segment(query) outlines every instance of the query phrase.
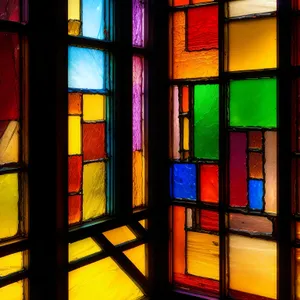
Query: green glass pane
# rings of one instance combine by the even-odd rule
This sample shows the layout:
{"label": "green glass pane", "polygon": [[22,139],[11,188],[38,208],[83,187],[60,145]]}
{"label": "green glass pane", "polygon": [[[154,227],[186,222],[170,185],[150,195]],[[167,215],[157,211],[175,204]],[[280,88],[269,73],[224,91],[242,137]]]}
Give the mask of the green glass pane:
{"label": "green glass pane", "polygon": [[230,83],[230,126],[241,127],[254,127],[273,128],[277,126],[276,113],[276,79],[269,78],[267,79],[252,79],[232,81]]}
{"label": "green glass pane", "polygon": [[218,159],[219,155],[219,87],[216,83],[212,85],[199,85],[195,86],[194,95],[194,151],[195,157],[202,159]]}

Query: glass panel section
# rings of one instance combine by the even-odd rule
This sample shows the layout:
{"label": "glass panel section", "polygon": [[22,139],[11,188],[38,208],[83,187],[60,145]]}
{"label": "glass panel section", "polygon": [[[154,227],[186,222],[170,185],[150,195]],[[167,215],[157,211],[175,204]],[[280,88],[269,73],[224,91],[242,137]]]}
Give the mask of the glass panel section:
{"label": "glass panel section", "polygon": [[[20,0],[1,0],[0,3],[0,20],[4,20],[20,22]],[[1,45],[3,44],[1,43],[0,43]]]}
{"label": "glass panel section", "polygon": [[136,46],[143,47],[144,45],[144,25],[145,5],[144,1],[138,0],[132,0],[132,6],[133,10],[132,15],[133,15],[132,26],[133,33],[132,37],[133,41],[133,45]]}
{"label": "glass panel section", "polygon": [[87,238],[73,243],[69,243],[69,262],[77,260],[96,253],[102,251],[101,247],[97,244],[93,240],[92,238]]}
{"label": "glass panel section", "polygon": [[4,287],[0,288],[0,299],[11,300],[23,300],[23,285],[24,285],[23,281],[19,281],[15,283],[13,283]]}

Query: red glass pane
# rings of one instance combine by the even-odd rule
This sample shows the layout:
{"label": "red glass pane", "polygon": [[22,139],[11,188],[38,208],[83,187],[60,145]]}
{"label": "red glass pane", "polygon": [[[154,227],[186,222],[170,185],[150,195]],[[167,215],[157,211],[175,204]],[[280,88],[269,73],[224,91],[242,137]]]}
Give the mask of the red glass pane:
{"label": "red glass pane", "polygon": [[189,4],[189,0],[173,0],[173,6],[175,6],[188,5]]}
{"label": "red glass pane", "polygon": [[15,120],[19,118],[19,100],[20,94],[19,87],[20,89],[19,76],[20,72],[19,59],[19,38],[17,34],[0,32],[0,120]]}
{"label": "red glass pane", "polygon": [[188,86],[184,86],[182,89],[182,112],[185,113],[189,112],[189,90]]}
{"label": "red glass pane", "polygon": [[252,149],[262,149],[262,132],[260,131],[250,131],[249,134],[249,148]]}
{"label": "red glass pane", "polygon": [[218,6],[214,5],[212,6],[208,6],[188,9],[187,34],[187,46],[189,51],[196,51],[208,49],[214,49],[218,48]]}
{"label": "red glass pane", "polygon": [[104,158],[106,157],[105,144],[105,123],[91,123],[87,124],[83,124],[83,152],[84,160],[94,160]]}
{"label": "red glass pane", "polygon": [[1,0],[0,3],[0,19],[3,20],[16,21],[16,22],[20,21],[20,1],[18,0]]}
{"label": "red glass pane", "polygon": [[201,165],[200,168],[200,197],[201,201],[214,203],[218,203],[219,197],[219,172],[218,167],[219,166],[215,165],[205,164],[207,165]]}
{"label": "red glass pane", "polygon": [[81,188],[82,176],[82,156],[69,156],[68,161],[68,165],[69,179],[68,177],[69,185],[69,193],[79,192]]}
{"label": "red glass pane", "polygon": [[80,195],[72,195],[74,196],[69,196],[69,224],[71,224],[79,222],[81,219],[81,212],[82,200],[82,196]]}
{"label": "red glass pane", "polygon": [[201,226],[202,229],[210,231],[219,231],[219,217],[218,212],[206,210],[202,210],[200,214]]}

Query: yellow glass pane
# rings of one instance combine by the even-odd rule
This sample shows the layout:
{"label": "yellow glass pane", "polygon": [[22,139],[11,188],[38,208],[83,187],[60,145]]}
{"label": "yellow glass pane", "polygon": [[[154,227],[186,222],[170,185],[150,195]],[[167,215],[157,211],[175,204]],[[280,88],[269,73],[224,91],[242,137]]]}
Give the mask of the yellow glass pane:
{"label": "yellow glass pane", "polygon": [[276,2],[276,0],[269,0],[265,1],[259,0],[233,0],[235,1],[230,1],[228,2],[229,8],[229,16],[232,17],[254,14],[263,13],[276,11],[277,7]]}
{"label": "yellow glass pane", "polygon": [[184,150],[189,150],[189,120],[188,118],[184,118],[183,127],[184,127],[183,134],[183,146]]}
{"label": "yellow glass pane", "polygon": [[83,97],[83,120],[88,121],[105,120],[105,96],[103,95],[96,95],[84,94]]}
{"label": "yellow glass pane", "polygon": [[0,230],[0,238],[10,237],[16,235],[18,230],[18,202],[19,198],[18,183],[18,176],[17,172],[12,174],[6,174],[0,176],[0,225],[1,223]]}
{"label": "yellow glass pane", "polygon": [[300,222],[296,222],[296,239],[300,240]]}
{"label": "yellow glass pane", "polygon": [[80,0],[68,0],[68,19],[71,20],[80,20]]}
{"label": "yellow glass pane", "polygon": [[134,151],[133,154],[133,207],[137,207],[145,205],[144,190],[144,162],[143,153],[140,151]]}
{"label": "yellow glass pane", "polygon": [[83,174],[83,220],[87,220],[93,218],[103,215],[106,211],[106,183],[105,185],[106,177],[106,167],[105,162],[100,162],[96,163],[92,163],[84,165]]}
{"label": "yellow glass pane", "polygon": [[1,138],[0,139],[0,165],[9,163],[18,162],[19,148],[19,123],[16,121],[10,121]]}
{"label": "yellow glass pane", "polygon": [[266,131],[265,134],[265,166],[264,164],[265,172],[265,208],[266,212],[277,213],[277,133],[273,131]]}
{"label": "yellow glass pane", "polygon": [[277,294],[276,291],[277,287],[276,284],[277,276],[276,278],[277,270],[277,256],[276,243],[272,241],[268,241],[260,239],[251,238],[235,235],[230,235],[229,240],[229,256],[230,280],[229,284],[231,289],[266,297],[276,299]]}
{"label": "yellow glass pane", "polygon": [[114,245],[122,244],[123,243],[134,240],[137,238],[127,226],[123,226],[118,228],[117,228],[103,233],[106,238]]}
{"label": "yellow glass pane", "polygon": [[189,231],[187,234],[187,272],[192,275],[219,280],[219,237],[216,235],[212,235],[208,234]]}
{"label": "yellow glass pane", "polygon": [[23,269],[23,252],[20,252],[5,256],[0,258],[0,277],[1,277],[20,271]]}
{"label": "yellow glass pane", "polygon": [[146,227],[146,219],[142,220],[140,220],[139,222],[145,229]]}
{"label": "yellow glass pane", "polygon": [[229,71],[262,69],[269,68],[276,68],[277,64],[276,23],[276,18],[268,18],[264,19],[246,20],[229,22]]}
{"label": "yellow glass pane", "polygon": [[93,239],[91,238],[87,238],[73,243],[69,243],[69,262],[80,259],[92,254],[102,251],[101,247],[95,243]]}
{"label": "yellow glass pane", "polygon": [[173,58],[172,68],[170,76],[175,79],[186,78],[196,78],[205,77],[218,76],[218,50],[198,51],[192,51],[190,52],[186,51],[186,20],[185,13],[182,11],[178,12],[175,12],[172,19],[170,29],[173,36],[173,40],[171,45]]}
{"label": "yellow glass pane", "polygon": [[0,288],[0,299],[11,300],[23,300],[23,281],[19,281],[19,282],[14,283],[4,287]]}
{"label": "yellow glass pane", "polygon": [[111,258],[107,258],[75,270],[69,273],[69,300],[97,300],[101,299],[106,300],[136,300],[143,296],[143,294],[133,281],[125,274]]}
{"label": "yellow glass pane", "polygon": [[69,155],[80,154],[81,154],[82,150],[81,139],[82,141],[81,132],[81,118],[78,116],[69,116],[69,126],[68,124],[69,132],[69,136],[68,153]]}
{"label": "yellow glass pane", "polygon": [[145,250],[145,245],[140,245],[140,246],[124,251],[124,253],[131,261],[140,271],[142,274],[146,276],[146,261],[145,254],[146,248]]}

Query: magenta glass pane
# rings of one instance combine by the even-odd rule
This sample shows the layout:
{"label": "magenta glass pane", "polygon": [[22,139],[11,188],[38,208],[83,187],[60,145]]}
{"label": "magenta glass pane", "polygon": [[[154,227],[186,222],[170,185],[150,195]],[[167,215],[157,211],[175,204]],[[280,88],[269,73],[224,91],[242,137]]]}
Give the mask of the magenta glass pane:
{"label": "magenta glass pane", "polygon": [[133,151],[142,150],[142,129],[143,101],[144,91],[143,80],[144,74],[143,59],[135,55],[133,58],[133,104],[132,102],[133,108],[133,120],[132,124],[133,128]]}
{"label": "magenta glass pane", "polygon": [[14,21],[19,22],[20,20],[20,0],[0,0],[0,19],[3,20]]}
{"label": "magenta glass pane", "polygon": [[133,2],[133,10],[132,14],[133,18],[133,30],[133,38],[132,38],[134,47],[135,46],[144,46],[144,0],[132,0]]}

